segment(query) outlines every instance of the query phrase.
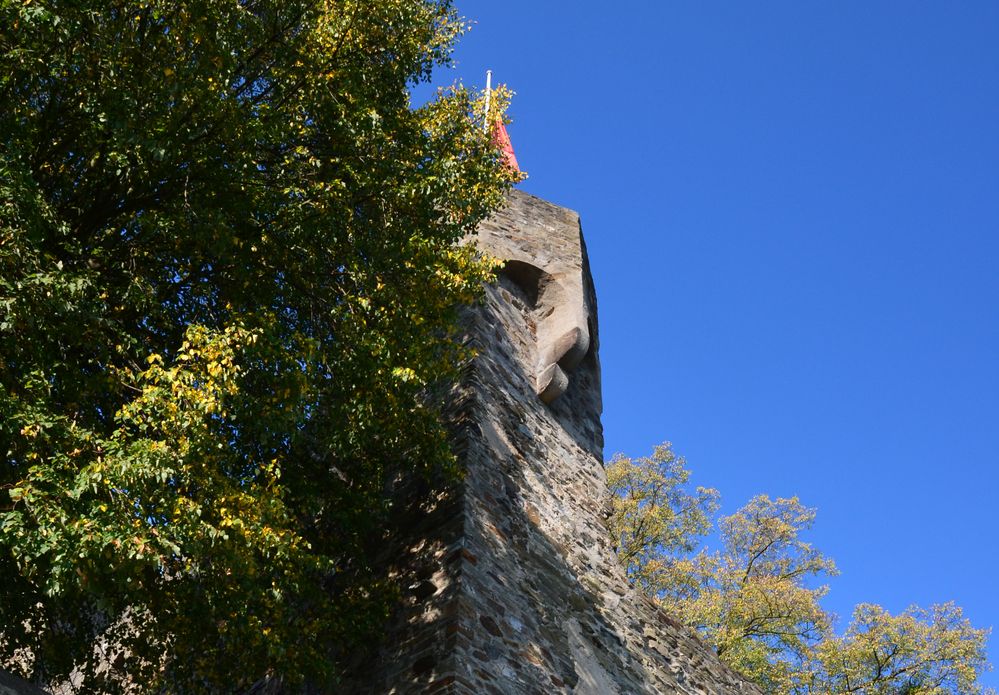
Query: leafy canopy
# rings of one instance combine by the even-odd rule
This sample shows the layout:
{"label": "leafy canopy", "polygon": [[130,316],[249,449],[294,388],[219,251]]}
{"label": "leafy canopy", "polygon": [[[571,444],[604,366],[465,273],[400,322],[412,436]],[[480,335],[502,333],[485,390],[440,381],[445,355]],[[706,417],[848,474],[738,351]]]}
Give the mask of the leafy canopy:
{"label": "leafy canopy", "polygon": [[323,682],[335,676],[335,653],[377,626],[391,592],[370,563],[388,509],[387,482],[400,472],[424,474],[447,467],[451,455],[426,391],[449,378],[458,355],[449,341],[454,306],[473,297],[490,268],[457,242],[496,206],[513,178],[474,117],[475,98],[460,86],[412,109],[408,89],[446,62],[464,26],[447,0],[0,0],[0,526],[0,663],[46,683],[93,665],[95,637],[112,633],[125,648],[115,666],[151,688],[233,689],[266,675]]}
{"label": "leafy canopy", "polygon": [[827,590],[820,580],[836,573],[835,563],[800,537],[813,525],[816,511],[803,506],[797,498],[773,500],[760,494],[733,515],[721,518],[717,528],[721,549],[714,551],[697,547],[712,528],[710,517],[717,509],[717,492],[698,488],[693,495],[684,488],[691,474],[666,443],[649,458],[629,459],[619,455],[607,464],[613,511],[608,524],[629,577],[667,610],[698,631],[724,661],[774,695],[841,695],[848,692],[869,695],[963,695],[983,692],[978,678],[989,667],[984,650],[988,631],[974,628],[955,604],[942,604],[925,610],[914,607],[895,617],[875,604],[858,605],[848,629],[840,636],[833,631],[834,618],[819,603]]}
{"label": "leafy canopy", "polygon": [[683,458],[676,455],[668,442],[654,448],[651,457],[631,459],[618,454],[605,467],[609,488],[616,493],[611,497],[612,510],[609,522],[619,559],[626,567],[630,577],[650,593],[654,593],[672,569],[669,558],[696,550],[698,539],[709,532],[712,516],[718,509],[718,491],[700,487],[691,495],[684,488],[690,477]]}
{"label": "leafy canopy", "polygon": [[863,693],[871,695],[942,695],[983,692],[978,678],[987,667],[985,648],[986,631],[973,628],[957,605],[946,603],[926,609],[912,607],[898,615],[892,615],[877,605],[861,604],[855,608],[852,621],[844,635],[823,640],[812,652],[806,669],[791,682],[792,693]]}

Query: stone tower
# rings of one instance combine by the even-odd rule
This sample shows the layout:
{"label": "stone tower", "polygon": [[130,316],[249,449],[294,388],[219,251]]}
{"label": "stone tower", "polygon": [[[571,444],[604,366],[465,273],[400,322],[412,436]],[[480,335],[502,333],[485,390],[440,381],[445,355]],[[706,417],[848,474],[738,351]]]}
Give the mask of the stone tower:
{"label": "stone tower", "polygon": [[515,190],[503,209],[479,228],[477,242],[484,251],[507,262],[498,282],[487,289],[485,300],[465,313],[466,339],[478,354],[467,367],[450,409],[455,447],[465,475],[459,489],[435,497],[407,519],[392,561],[409,590],[377,655],[358,666],[344,693],[432,693],[475,694],[756,693],[760,691],[723,665],[709,648],[631,587],[617,562],[604,526],[608,496],[602,461],[601,394],[595,295],[577,214]]}

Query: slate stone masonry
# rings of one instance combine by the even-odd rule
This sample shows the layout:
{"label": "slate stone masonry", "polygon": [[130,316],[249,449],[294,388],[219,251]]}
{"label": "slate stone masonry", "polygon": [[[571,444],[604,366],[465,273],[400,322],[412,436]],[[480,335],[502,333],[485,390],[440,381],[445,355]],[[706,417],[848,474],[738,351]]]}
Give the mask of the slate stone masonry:
{"label": "slate stone masonry", "polygon": [[604,523],[608,512],[608,494],[602,462],[601,395],[595,296],[577,214],[515,190],[506,207],[481,226],[477,239],[480,249],[511,262],[480,304],[465,313],[466,340],[477,351],[451,401],[454,442],[465,475],[460,487],[431,501],[408,524],[394,563],[409,590],[382,645],[358,665],[342,691],[351,693],[546,694],[758,694],[759,690],[722,664],[707,646],[629,585],[615,557]]}

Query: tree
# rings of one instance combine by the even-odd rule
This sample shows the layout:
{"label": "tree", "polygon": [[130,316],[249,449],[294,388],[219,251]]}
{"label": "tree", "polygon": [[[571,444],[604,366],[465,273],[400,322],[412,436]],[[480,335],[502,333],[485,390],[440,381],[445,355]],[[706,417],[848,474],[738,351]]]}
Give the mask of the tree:
{"label": "tree", "polygon": [[[814,522],[816,511],[803,506],[797,498],[773,500],[762,494],[738,511],[719,520],[720,551],[697,550],[698,540],[710,531],[710,519],[695,515],[696,523],[667,523],[668,533],[647,531],[663,528],[662,521],[689,516],[694,498],[682,489],[690,474],[666,444],[650,459],[615,458],[607,465],[614,512],[609,519],[610,533],[618,543],[619,556],[630,578],[685,623],[695,628],[726,662],[774,695],[839,695],[852,692],[885,695],[937,695],[982,692],[977,679],[989,667],[984,650],[987,631],[973,628],[955,605],[946,604],[925,610],[913,608],[895,617],[873,604],[858,605],[852,623],[842,637],[833,633],[833,617],[819,604],[827,589],[818,582],[836,573],[835,563],[800,537]],[[717,501],[713,495],[709,506],[701,509],[710,515]],[[667,463],[663,472],[654,465],[656,458]]]}
{"label": "tree", "polygon": [[677,557],[694,551],[701,537],[709,532],[711,525],[710,517],[718,508],[718,494],[716,490],[698,487],[692,495],[683,489],[690,477],[683,458],[674,454],[670,442],[655,447],[651,457],[631,459],[618,454],[606,466],[607,483],[612,493],[611,501],[612,511],[608,522],[620,561],[626,568],[630,578],[651,594],[655,594],[674,572]]}
{"label": "tree", "polygon": [[664,607],[701,632],[724,660],[772,692],[784,692],[787,678],[806,657],[810,646],[826,636],[831,621],[818,602],[826,592],[825,586],[810,587],[811,580],[836,573],[834,563],[798,537],[813,524],[816,511],[803,507],[796,498],[773,500],[762,494],[734,514],[721,520],[719,525],[722,550],[713,553],[702,551],[679,567],[687,575],[681,583],[660,588],[660,598]]}
{"label": "tree", "polygon": [[336,677],[334,650],[363,639],[384,613],[392,589],[370,564],[390,502],[386,484],[399,472],[426,476],[451,464],[446,439],[426,393],[450,378],[460,354],[449,340],[455,306],[475,296],[490,267],[457,242],[499,203],[513,177],[474,118],[474,97],[459,86],[417,109],[411,108],[407,89],[446,62],[463,26],[448,0],[28,0],[0,0],[0,451],[0,626],[0,664],[47,683],[94,664],[93,644],[117,644],[118,653],[99,657],[151,688],[232,690],[266,675],[322,684]]}
{"label": "tree", "polygon": [[824,640],[814,652],[809,670],[795,685],[795,693],[863,693],[873,695],[959,694],[983,692],[977,681],[980,675],[989,668],[985,651],[987,631],[973,628],[957,605],[946,603],[926,610],[914,607],[894,617],[878,605],[863,604],[856,607],[851,624],[844,635]]}

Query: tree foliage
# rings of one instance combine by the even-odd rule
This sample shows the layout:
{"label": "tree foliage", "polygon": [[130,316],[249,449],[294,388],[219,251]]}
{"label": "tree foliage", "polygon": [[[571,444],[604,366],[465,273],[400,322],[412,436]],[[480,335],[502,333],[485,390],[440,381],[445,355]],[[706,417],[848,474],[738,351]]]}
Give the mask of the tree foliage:
{"label": "tree foliage", "polygon": [[819,603],[828,590],[820,581],[837,573],[834,562],[801,538],[814,523],[815,511],[802,505],[797,498],[773,500],[762,494],[733,514],[718,521],[719,550],[698,549],[699,540],[711,531],[710,515],[717,507],[717,493],[699,488],[693,496],[684,489],[690,474],[668,445],[658,446],[650,459],[628,459],[618,455],[607,465],[614,512],[609,519],[609,528],[629,577],[659,601],[664,608],[698,631],[724,661],[774,695],[841,695],[848,692],[876,695],[960,695],[983,692],[978,677],[989,668],[985,653],[986,630],[975,629],[954,604],[937,605],[925,610],[914,607],[895,617],[872,603],[858,606],[848,629],[840,636],[833,631],[834,618]]}
{"label": "tree foliage", "polygon": [[93,662],[93,644],[113,638],[128,648],[116,666],[151,688],[168,681],[173,689],[233,689],[265,675],[322,683],[336,675],[330,647],[360,639],[381,619],[390,590],[369,564],[387,508],[386,483],[399,471],[425,473],[448,466],[450,455],[436,414],[422,395],[450,376],[458,354],[448,340],[455,305],[473,297],[490,270],[458,241],[499,203],[512,178],[474,116],[475,97],[458,86],[419,108],[411,108],[408,89],[446,62],[463,26],[448,0],[0,0],[0,472],[0,662],[49,683]]}
{"label": "tree foliage", "polygon": [[987,667],[985,648],[986,631],[973,628],[960,609],[951,602],[924,609],[913,607],[898,615],[892,615],[875,604],[860,604],[854,611],[852,622],[843,636],[827,638],[813,650],[808,668],[791,682],[790,693],[862,693],[872,695],[938,695],[983,692],[978,683],[979,676]]}
{"label": "tree foliage", "polygon": [[651,456],[631,459],[619,454],[605,465],[608,485],[616,494],[611,497],[612,511],[609,522],[619,559],[626,567],[630,577],[651,593],[668,582],[667,577],[673,570],[672,558],[695,550],[699,539],[711,529],[711,516],[718,508],[718,494],[716,490],[698,487],[691,495],[684,488],[690,477],[683,458],[673,452],[671,444],[667,442],[655,448]]}
{"label": "tree foliage", "polygon": [[772,692],[779,692],[788,675],[807,653],[809,646],[828,633],[829,618],[818,602],[826,592],[825,586],[811,587],[812,580],[835,573],[834,563],[799,538],[799,534],[811,526],[815,516],[814,510],[803,507],[796,498],[772,500],[761,494],[731,516],[721,519],[719,526],[722,549],[713,553],[704,551],[676,567],[681,580],[676,591],[664,586],[661,594],[664,606],[701,631],[726,661]]}

